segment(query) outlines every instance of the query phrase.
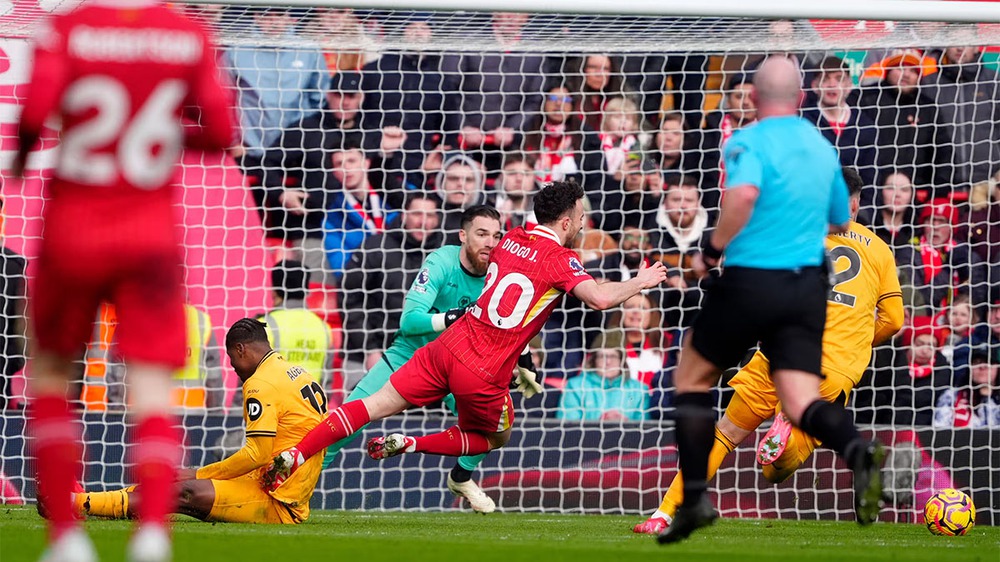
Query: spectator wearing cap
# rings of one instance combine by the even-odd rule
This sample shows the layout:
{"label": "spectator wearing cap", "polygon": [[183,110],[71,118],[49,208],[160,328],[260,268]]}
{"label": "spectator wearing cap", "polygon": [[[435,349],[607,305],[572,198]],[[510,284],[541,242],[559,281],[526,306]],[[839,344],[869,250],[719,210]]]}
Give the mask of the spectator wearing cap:
{"label": "spectator wearing cap", "polygon": [[363,247],[352,253],[341,283],[345,333],[344,382],[346,392],[352,390],[366,372],[388,347],[394,334],[398,329],[406,292],[412,284],[428,254],[442,245],[443,238],[439,228],[440,224],[439,204],[436,197],[419,191],[413,191],[408,195],[404,209],[399,217],[392,219],[384,231],[365,238]]}
{"label": "spectator wearing cap", "polygon": [[951,156],[952,144],[946,128],[942,126],[937,107],[920,95],[920,78],[936,68],[932,65],[925,65],[923,56],[916,50],[895,50],[879,63],[884,75],[880,82],[866,88],[861,95],[860,109],[877,127],[876,145],[877,151],[876,161],[882,178],[897,172],[905,173],[920,189],[928,189],[939,196],[950,192],[952,179]]}
{"label": "spectator wearing cap", "polygon": [[244,168],[251,172],[257,169],[267,148],[277,143],[283,129],[320,110],[323,102],[323,93],[329,89],[330,78],[322,52],[318,46],[307,42],[302,46],[277,49],[262,44],[268,41],[294,42],[301,45],[305,42],[293,32],[298,19],[288,10],[281,8],[257,8],[252,11],[252,32],[259,40],[252,44],[232,46],[224,52],[222,66],[230,71],[237,94],[237,106],[240,116]]}
{"label": "spectator wearing cap", "polygon": [[860,211],[857,219],[859,223],[867,226],[893,249],[913,243],[915,220],[914,200],[914,187],[908,175],[897,171],[885,177],[875,197],[875,208]]}
{"label": "spectator wearing cap", "polygon": [[977,347],[971,351],[970,373],[967,384],[957,384],[941,393],[934,411],[933,426],[943,428],[1000,428],[1000,370],[998,357],[986,347]]}
{"label": "spectator wearing cap", "polygon": [[954,226],[959,222],[959,210],[946,199],[937,199],[924,209],[921,218],[922,231],[912,244],[895,249],[897,265],[906,270],[917,290],[923,293],[924,299],[931,307],[940,307],[958,293],[968,293],[974,303],[986,303],[989,295],[988,266],[979,255],[973,252],[969,244],[955,239],[953,235]]}
{"label": "spectator wearing cap", "polygon": [[[873,408],[873,422],[883,424],[929,426],[932,422],[934,406],[940,394],[952,385],[952,370],[947,360],[940,352],[944,336],[943,330],[935,326],[932,317],[919,316],[912,319],[912,325],[901,332],[894,341],[895,346],[883,346],[876,350],[870,392],[861,391],[862,384],[855,402],[857,409]],[[867,414],[859,417],[867,418]]]}
{"label": "spectator wearing cap", "polygon": [[702,166],[704,175],[702,182],[704,204],[706,208],[713,212],[717,209],[721,200],[722,170],[723,163],[722,152],[723,148],[733,133],[755,122],[757,118],[755,105],[751,97],[753,75],[749,73],[739,72],[730,77],[726,85],[726,91],[718,109],[706,115],[704,127],[701,131],[700,147],[704,157]]}
{"label": "spectator wearing cap", "polygon": [[556,417],[561,420],[612,421],[641,421],[649,418],[649,388],[638,380],[630,376],[620,338],[600,336],[587,354],[582,373],[568,380],[561,395]]}
{"label": "spectator wearing cap", "polygon": [[411,18],[403,30],[403,39],[412,50],[384,52],[378,59],[366,64],[362,69],[361,90],[365,93],[362,108],[362,128],[368,134],[375,132],[366,146],[370,152],[378,147],[378,132],[405,135],[402,145],[402,168],[409,182],[418,185],[423,183],[419,176],[425,155],[443,142],[446,94],[441,69],[441,54],[420,50],[419,46],[429,45],[432,39],[432,29],[424,16],[420,15]]}
{"label": "spectator wearing cap", "polygon": [[939,54],[939,71],[924,78],[921,85],[921,90],[931,104],[938,108],[941,121],[953,143],[952,162],[955,168],[952,184],[958,189],[967,189],[969,185],[988,180],[994,174],[1000,171],[1000,126],[1000,82],[997,72],[986,66],[980,47],[949,47]]}
{"label": "spectator wearing cap", "polygon": [[[815,106],[803,108],[802,117],[815,124],[827,139],[837,148],[841,163],[857,170],[868,187],[876,184],[876,131],[874,122],[865,114],[848,102],[854,88],[848,65],[840,57],[830,56],[823,59],[818,72],[812,80],[811,87],[816,97]],[[861,209],[870,208],[873,203],[873,193],[862,191]]]}

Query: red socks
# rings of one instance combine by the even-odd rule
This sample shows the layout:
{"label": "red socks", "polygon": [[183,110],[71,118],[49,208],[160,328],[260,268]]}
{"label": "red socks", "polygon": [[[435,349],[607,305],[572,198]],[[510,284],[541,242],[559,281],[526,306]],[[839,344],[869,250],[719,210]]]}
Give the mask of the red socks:
{"label": "red socks", "polygon": [[414,452],[418,452],[450,456],[468,456],[482,454],[490,451],[490,444],[485,435],[478,433],[463,432],[458,426],[454,426],[443,432],[415,438],[415,448]]}
{"label": "red socks", "polygon": [[136,431],[136,476],[138,500],[136,508],[141,524],[165,525],[168,517],[175,509],[177,500],[175,486],[177,468],[181,461],[181,440],[179,432],[173,427],[169,415],[151,415],[140,422]]}
{"label": "red socks", "polygon": [[61,395],[42,395],[30,401],[31,413],[28,432],[34,439],[33,447],[36,466],[36,482],[38,489],[38,499],[50,522],[50,539],[54,540],[65,531],[74,527],[76,523],[71,496],[73,489],[81,470],[81,457],[82,448],[79,442],[79,433],[76,427],[66,399]]}
{"label": "red socks", "polygon": [[296,446],[303,456],[307,459],[329,446],[352,434],[370,422],[370,416],[362,400],[356,400],[347,403],[331,412],[328,416],[307,434]]}

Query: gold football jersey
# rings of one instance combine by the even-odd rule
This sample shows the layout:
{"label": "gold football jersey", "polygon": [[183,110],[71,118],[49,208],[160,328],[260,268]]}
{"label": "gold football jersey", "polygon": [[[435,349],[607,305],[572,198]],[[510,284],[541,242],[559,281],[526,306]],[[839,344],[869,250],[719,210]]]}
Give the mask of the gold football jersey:
{"label": "gold football jersey", "polygon": [[823,371],[833,371],[852,379],[856,385],[870,362],[875,329],[876,309],[883,301],[897,297],[899,301],[883,304],[902,307],[901,292],[894,256],[889,246],[866,227],[852,221],[848,232],[827,236],[826,247],[833,269],[832,276],[833,284],[828,295],[827,318],[823,341]]}
{"label": "gold football jersey", "polygon": [[[273,450],[274,454],[293,447],[324,418],[327,410],[327,399],[321,387],[306,370],[285,360],[282,356],[272,351],[261,362],[256,371],[243,385],[246,436],[274,437]],[[302,519],[308,517],[310,498],[320,475],[323,455],[318,453],[309,459],[271,495],[285,504]],[[258,470],[263,473],[265,466]]]}

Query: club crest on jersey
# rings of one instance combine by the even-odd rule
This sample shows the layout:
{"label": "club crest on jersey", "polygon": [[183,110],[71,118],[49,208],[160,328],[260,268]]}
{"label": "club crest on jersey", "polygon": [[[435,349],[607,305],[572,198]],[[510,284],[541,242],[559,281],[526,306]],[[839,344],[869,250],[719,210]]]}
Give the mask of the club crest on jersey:
{"label": "club crest on jersey", "polygon": [[575,257],[571,257],[569,260],[569,267],[574,271],[574,275],[577,276],[583,275],[587,272],[584,267],[579,260]]}
{"label": "club crest on jersey", "polygon": [[416,279],[413,286],[413,289],[422,292],[426,292],[426,284],[430,282],[429,272],[427,268],[421,270],[417,275]]}

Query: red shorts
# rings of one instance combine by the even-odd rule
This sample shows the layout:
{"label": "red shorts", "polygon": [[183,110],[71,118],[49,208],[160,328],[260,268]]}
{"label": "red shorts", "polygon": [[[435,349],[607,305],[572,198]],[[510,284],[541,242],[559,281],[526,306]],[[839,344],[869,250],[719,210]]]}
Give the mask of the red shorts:
{"label": "red shorts", "polygon": [[458,360],[446,347],[434,341],[419,349],[410,360],[390,376],[390,383],[404,399],[417,406],[425,406],[440,400],[450,393],[454,395],[458,417],[458,425],[462,430],[489,433],[501,432],[511,427],[514,419],[514,411],[508,388],[497,386],[486,381]]}
{"label": "red shorts", "polygon": [[31,324],[38,349],[72,359],[79,359],[93,336],[94,325],[101,302],[114,304],[118,323],[113,339],[125,361],[135,361],[173,368],[183,367],[186,359],[186,319],[184,309],[183,273],[177,247],[162,247],[145,252],[127,249],[106,240],[88,239],[84,231],[68,232],[67,228],[56,228],[46,231],[38,257],[36,273],[29,296]]}

